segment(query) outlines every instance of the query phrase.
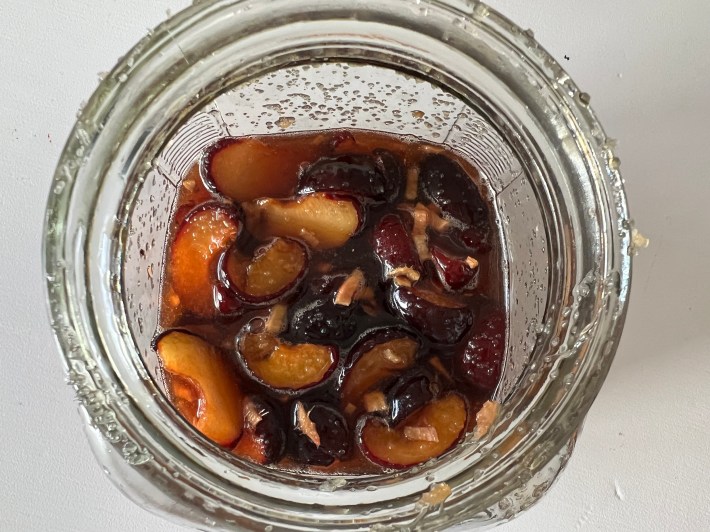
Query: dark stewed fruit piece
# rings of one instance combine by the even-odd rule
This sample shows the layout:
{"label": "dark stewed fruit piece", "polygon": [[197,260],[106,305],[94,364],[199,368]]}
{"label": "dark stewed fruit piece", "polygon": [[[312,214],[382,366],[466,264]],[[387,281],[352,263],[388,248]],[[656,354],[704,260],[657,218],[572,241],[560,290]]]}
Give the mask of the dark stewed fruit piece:
{"label": "dark stewed fruit piece", "polygon": [[325,466],[332,464],[336,459],[341,460],[347,457],[351,446],[351,436],[346,421],[337,409],[327,403],[313,403],[307,404],[296,400],[291,409],[291,430],[289,436],[289,451],[295,459],[302,463]]}
{"label": "dark stewed fruit piece", "polygon": [[402,374],[393,384],[387,392],[388,413],[387,418],[391,426],[397,425],[416,411],[428,404],[438,394],[440,386],[431,373],[420,368]]}
{"label": "dark stewed fruit piece", "polygon": [[383,267],[385,278],[391,278],[399,273],[405,276],[408,271],[410,277],[417,277],[411,281],[416,281],[422,272],[422,265],[413,240],[402,219],[398,214],[386,214],[373,230],[372,241],[373,248]]}
{"label": "dark stewed fruit piece", "polygon": [[289,333],[296,341],[326,341],[330,340],[343,341],[354,335],[357,328],[357,318],[358,306],[354,304],[346,305],[336,305],[335,298],[338,290],[348,278],[348,274],[342,274],[338,273],[314,278],[309,283],[306,291],[311,297],[304,296],[293,307],[290,312],[290,329]]}
{"label": "dark stewed fruit piece", "polygon": [[345,306],[336,305],[333,300],[333,296],[323,296],[308,302],[305,306],[296,307],[292,315],[290,333],[294,338],[304,341],[325,341],[330,339],[340,341],[346,340],[355,334],[357,326],[355,315],[355,305]]}
{"label": "dark stewed fruit piece", "polygon": [[437,276],[445,288],[450,291],[469,290],[475,288],[478,276],[479,266],[478,261],[472,257],[468,256],[464,257],[452,255],[439,246],[431,246],[430,251]]}
{"label": "dark stewed fruit piece", "polygon": [[456,355],[457,373],[469,384],[486,393],[493,393],[500,379],[505,351],[505,334],[506,328],[505,317],[502,311],[496,310],[487,315],[476,323],[463,346]]}
{"label": "dark stewed fruit piece", "polygon": [[401,165],[391,153],[380,150],[372,156],[357,154],[349,154],[323,158],[317,161],[304,170],[299,179],[298,193],[326,192],[348,194],[360,196],[377,203],[392,201],[398,196],[402,172]]}
{"label": "dark stewed fruit piece", "polygon": [[482,253],[491,249],[488,241],[490,229],[489,213],[486,203],[472,179],[457,162],[442,154],[434,154],[425,158],[420,165],[419,181],[420,189],[424,196],[437,205],[441,210],[445,217],[457,223],[460,240],[471,250],[478,253]]}
{"label": "dark stewed fruit piece", "polygon": [[461,340],[470,327],[473,321],[473,312],[469,306],[448,295],[442,294],[430,289],[400,286],[391,290],[390,302],[391,308],[413,327],[418,330],[432,341],[443,344],[455,344]]}
{"label": "dark stewed fruit piece", "polygon": [[286,444],[285,422],[280,407],[270,400],[260,396],[249,396],[244,400],[243,407],[244,414],[243,419],[244,426],[242,435],[233,451],[237,455],[248,459],[260,464],[269,464],[277,461],[284,455]]}

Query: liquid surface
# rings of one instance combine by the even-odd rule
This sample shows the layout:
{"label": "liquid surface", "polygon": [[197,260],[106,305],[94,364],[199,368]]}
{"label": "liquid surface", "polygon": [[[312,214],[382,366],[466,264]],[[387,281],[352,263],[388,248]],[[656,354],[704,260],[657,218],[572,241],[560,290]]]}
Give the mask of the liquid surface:
{"label": "liquid surface", "polygon": [[198,431],[241,457],[266,465],[336,474],[372,473],[409,467],[445,453],[475,427],[477,410],[491,397],[500,377],[505,338],[499,241],[492,227],[494,214],[474,168],[441,146],[372,132],[341,130],[310,134],[222,139],[205,151],[200,162],[184,177],[173,214],[162,284],[161,328],[155,342],[172,404]]}

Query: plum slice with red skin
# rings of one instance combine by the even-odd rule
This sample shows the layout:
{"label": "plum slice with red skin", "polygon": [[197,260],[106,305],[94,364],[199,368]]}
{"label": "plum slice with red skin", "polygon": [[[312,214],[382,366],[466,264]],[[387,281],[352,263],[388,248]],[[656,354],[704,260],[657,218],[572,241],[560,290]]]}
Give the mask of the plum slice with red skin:
{"label": "plum slice with red skin", "polygon": [[301,165],[315,159],[319,146],[293,142],[281,142],[277,145],[266,139],[243,137],[221,139],[207,149],[201,161],[200,170],[205,185],[212,190],[237,202],[249,201],[264,197],[277,198],[291,196],[296,186]]}
{"label": "plum slice with red skin", "polygon": [[360,428],[360,438],[362,451],[373,463],[392,468],[403,468],[412,466],[442,455],[457,443],[465,431],[468,415],[468,409],[465,400],[458,393],[451,393],[433,401],[411,415],[398,425],[391,427],[382,419],[374,416],[367,418]]}
{"label": "plum slice with red skin", "polygon": [[400,216],[396,214],[386,214],[379,222],[372,232],[372,245],[375,253],[382,264],[385,278],[390,278],[398,271],[408,268],[421,275],[422,269],[420,258],[411,236]]}
{"label": "plum slice with red skin", "polygon": [[196,429],[210,439],[221,445],[228,446],[234,443],[242,432],[242,396],[235,373],[219,350],[198,336],[180,330],[171,330],[158,337],[155,342],[155,347],[168,383],[168,394],[174,406]]}
{"label": "plum slice with red skin", "polygon": [[220,265],[220,276],[225,285],[229,287],[239,299],[246,303],[254,305],[268,305],[296,289],[307,273],[309,258],[308,249],[301,243],[292,239],[282,238],[275,238],[257,249],[251,259],[247,258],[234,248],[227,252]]}
{"label": "plum slice with red skin", "polygon": [[239,213],[235,208],[216,202],[210,202],[199,206],[189,213],[178,228],[169,252],[169,259],[168,287],[179,300],[179,306],[184,310],[200,317],[213,317],[217,311],[218,302],[214,288],[218,286],[217,275],[217,260],[236,241],[242,226]]}
{"label": "plum slice with red skin", "polygon": [[454,358],[457,370],[457,375],[470,385],[487,394],[493,393],[500,379],[505,355],[505,345],[506,323],[504,312],[497,310],[493,310],[479,320],[472,329],[465,342]]}
{"label": "plum slice with red skin", "polygon": [[475,288],[478,278],[479,265],[477,260],[469,256],[464,257],[453,255],[442,248],[438,246],[431,246],[430,251],[433,263],[438,277],[442,284],[447,290],[452,291],[470,290]]}
{"label": "plum slice with red skin", "polygon": [[292,429],[289,434],[289,451],[296,459],[302,463],[325,466],[332,464],[336,459],[341,460],[347,457],[351,448],[351,436],[347,423],[341,413],[332,405],[325,403],[305,403],[297,401],[292,405],[291,414],[291,425]]}
{"label": "plum slice with red skin", "polygon": [[293,199],[283,199],[266,198],[242,204],[245,214],[246,226],[250,233],[260,239],[266,239],[272,237],[288,237],[302,240],[313,249],[320,250],[337,248],[341,246],[357,233],[361,227],[364,215],[360,204],[354,197],[325,193],[313,193]]}
{"label": "plum slice with red skin", "polygon": [[247,372],[260,382],[276,390],[286,393],[308,389],[321,383],[332,373],[338,362],[338,349],[334,346],[314,344],[293,344],[283,341],[271,334],[262,332],[258,333],[245,332],[237,341],[238,354]]}
{"label": "plum slice with red skin", "polygon": [[394,312],[399,315],[410,325],[434,342],[444,344],[455,344],[461,340],[470,327],[473,321],[473,311],[469,306],[448,295],[441,294],[431,289],[401,286],[391,289],[390,304]]}
{"label": "plum slice with red skin", "polygon": [[248,459],[260,464],[269,464],[277,461],[284,455],[286,443],[285,422],[279,406],[270,400],[260,396],[250,396],[244,399],[243,408],[243,431],[242,435],[233,451],[237,455]]}
{"label": "plum slice with red skin", "polygon": [[417,353],[420,347],[420,342],[410,335],[399,329],[381,329],[369,333],[353,347],[341,392],[342,402],[344,406],[351,404],[358,408],[362,407],[363,398],[366,393],[372,390],[384,381],[403,372],[414,365]]}

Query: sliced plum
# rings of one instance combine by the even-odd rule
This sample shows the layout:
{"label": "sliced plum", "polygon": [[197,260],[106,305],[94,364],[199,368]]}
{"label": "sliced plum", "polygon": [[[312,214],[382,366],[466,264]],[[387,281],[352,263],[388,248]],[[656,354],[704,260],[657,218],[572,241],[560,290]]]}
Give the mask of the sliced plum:
{"label": "sliced plum", "polygon": [[291,412],[291,420],[292,430],[290,434],[290,452],[296,459],[302,463],[325,466],[332,464],[336,460],[342,460],[348,456],[351,446],[351,436],[346,422],[341,413],[331,405],[324,403],[318,403],[306,404],[297,400],[293,405]]}
{"label": "sliced plum", "polygon": [[309,260],[309,254],[307,248],[296,240],[285,238],[276,238],[258,248],[251,259],[244,257],[236,248],[227,253],[221,263],[220,274],[223,281],[229,288],[233,290],[239,299],[249,304],[259,305],[270,304],[295,289],[306,274]]}
{"label": "sliced plum", "polygon": [[469,306],[448,295],[441,294],[433,290],[423,288],[402,286],[391,289],[390,303],[393,311],[400,315],[404,320],[432,341],[443,344],[454,344],[460,341],[471,326],[473,319],[473,312]]}
{"label": "sliced plum", "polygon": [[220,351],[201,338],[190,333],[175,330],[164,333],[156,340],[155,347],[165,373],[170,398],[173,404],[192,426],[208,438],[221,445],[228,446],[233,444],[241,434],[243,425],[242,414],[242,396],[235,373]]}
{"label": "sliced plum", "polygon": [[311,161],[317,154],[316,146],[292,143],[272,144],[269,140],[244,137],[221,139],[207,150],[202,159],[200,171],[206,185],[218,193],[237,202],[249,201],[264,197],[279,198],[291,196],[296,188],[301,165]]}
{"label": "sliced plum", "polygon": [[468,384],[487,394],[493,393],[500,379],[505,353],[505,337],[506,329],[505,316],[502,311],[495,310],[478,321],[455,357],[457,372]]}
{"label": "sliced plum", "polygon": [[217,298],[217,259],[237,240],[241,227],[240,217],[236,210],[223,204],[211,202],[197,207],[187,216],[178,229],[170,250],[168,285],[182,309],[200,317],[213,317],[221,304]]}
{"label": "sliced plum", "polygon": [[469,256],[462,257],[451,254],[442,248],[437,246],[432,246],[430,251],[433,263],[438,277],[442,284],[447,290],[452,291],[470,290],[475,288],[478,278],[479,264],[477,260]]}
{"label": "sliced plum", "polygon": [[388,426],[384,420],[376,417],[368,418],[361,428],[361,444],[364,454],[374,463],[393,468],[404,468],[418,464],[441,455],[453,447],[460,439],[466,428],[468,414],[466,402],[459,394],[452,393],[435,400],[422,408],[394,427]]}
{"label": "sliced plum", "polygon": [[351,352],[349,366],[342,387],[341,397],[343,405],[353,404],[358,408],[363,406],[362,401],[365,394],[384,381],[401,373],[414,365],[417,353],[420,347],[420,343],[407,333],[398,329],[380,329],[368,334],[354,346]]}
{"label": "sliced plum", "polygon": [[431,154],[420,163],[419,176],[419,185],[422,195],[435,204],[442,212],[444,216],[458,222],[462,242],[475,252],[482,252],[488,245],[488,235],[490,231],[490,224],[488,208],[476,185],[473,180],[457,162],[442,154]]}
{"label": "sliced plum", "polygon": [[272,388],[284,392],[292,392],[310,388],[324,381],[332,372],[337,364],[338,358],[338,350],[335,346],[312,344],[291,344],[281,340],[275,336],[264,332],[257,333],[245,332],[237,341],[238,353],[246,369],[254,378]]}
{"label": "sliced plum", "polygon": [[376,203],[392,201],[397,197],[399,189],[399,169],[397,160],[388,152],[383,151],[373,156],[358,154],[349,154],[323,158],[317,161],[304,170],[299,179],[298,193],[326,192],[348,194],[362,197]]}
{"label": "sliced plum", "polygon": [[319,250],[336,248],[341,246],[357,233],[361,226],[363,214],[359,202],[351,197],[334,195],[326,193],[314,193],[294,199],[284,200],[268,198],[242,204],[246,217],[246,225],[250,233],[260,239],[266,239],[272,237],[289,237],[302,240],[312,248]]}
{"label": "sliced plum", "polygon": [[276,462],[283,456],[286,445],[285,421],[281,412],[280,407],[271,401],[261,396],[250,396],[244,399],[243,408],[243,431],[242,435],[233,451],[237,455],[243,457],[260,464],[268,464]]}
{"label": "sliced plum", "polygon": [[385,279],[396,278],[400,276],[406,277],[412,282],[417,281],[421,275],[422,267],[420,259],[410,233],[407,229],[401,217],[396,214],[386,214],[373,230],[372,239],[372,244],[374,251],[382,265]]}

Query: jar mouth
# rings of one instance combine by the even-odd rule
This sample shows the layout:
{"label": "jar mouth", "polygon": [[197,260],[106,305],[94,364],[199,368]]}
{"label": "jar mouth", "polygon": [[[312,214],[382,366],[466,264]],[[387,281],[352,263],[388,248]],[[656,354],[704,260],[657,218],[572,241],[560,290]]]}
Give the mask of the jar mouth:
{"label": "jar mouth", "polygon": [[[140,475],[154,479],[177,498],[189,488],[211,504],[229,503],[229,513],[209,512],[223,522],[276,522],[285,527],[294,522],[327,529],[366,526],[376,523],[404,524],[420,518],[438,527],[475,517],[534,475],[570,440],[591,405],[609,369],[623,326],[630,283],[630,225],[625,195],[612,146],[588,104],[588,98],[529,34],[481,3],[392,0],[385,6],[369,0],[353,6],[341,1],[292,3],[282,0],[263,6],[226,0],[203,2],[173,17],[138,44],[101,84],[80,116],[60,160],[47,207],[44,243],[44,260],[51,321],[73,385],[92,424]],[[130,331],[122,290],[128,228],[126,222],[157,155],[182,124],[216,95],[266,72],[319,60],[364,62],[404,71],[445,88],[481,111],[516,153],[542,204],[550,264],[564,264],[566,274],[557,278],[549,271],[550,289],[542,302],[545,319],[531,325],[534,354],[512,384],[527,383],[500,395],[504,412],[483,441],[469,440],[440,461],[402,474],[393,485],[391,475],[339,479],[266,471],[246,463],[225,475],[225,466],[238,460],[191,433],[176,434],[175,427],[185,425],[162,397],[143,364]],[[423,512],[417,498],[434,482],[449,482],[453,491],[442,514]],[[359,504],[357,518],[343,512],[343,507]],[[273,508],[285,488],[289,503],[280,500],[283,510]],[[237,65],[218,60],[227,55],[240,58]],[[486,87],[506,87],[492,98]],[[367,484],[378,483],[378,491],[367,491]],[[511,183],[495,184],[504,191]]]}

